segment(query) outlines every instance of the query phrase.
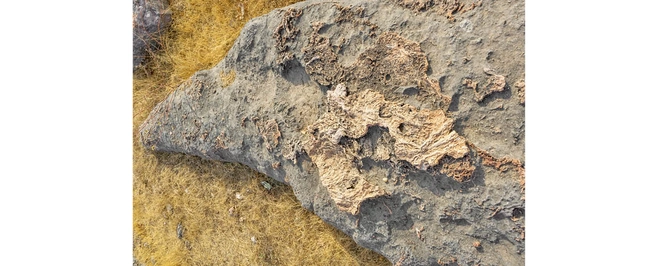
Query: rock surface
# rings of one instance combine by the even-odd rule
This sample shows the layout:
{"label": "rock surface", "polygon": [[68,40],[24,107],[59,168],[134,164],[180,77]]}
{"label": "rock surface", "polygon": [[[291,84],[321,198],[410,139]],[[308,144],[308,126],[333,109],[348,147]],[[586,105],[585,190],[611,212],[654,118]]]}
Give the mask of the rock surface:
{"label": "rock surface", "polygon": [[168,4],[166,0],[133,0],[133,69],[136,69],[143,61],[150,50],[154,50],[158,44],[158,37],[168,27],[171,22],[171,13],[168,8]]}
{"label": "rock surface", "polygon": [[156,151],[181,152],[213,160],[243,163],[277,180],[290,184],[303,206],[352,237],[357,243],[380,253],[397,265],[522,265],[524,259],[524,1],[461,2],[457,1],[353,1],[305,1],[249,21],[224,60],[211,69],[198,72],[155,107],[140,129],[140,138],[143,145]]}

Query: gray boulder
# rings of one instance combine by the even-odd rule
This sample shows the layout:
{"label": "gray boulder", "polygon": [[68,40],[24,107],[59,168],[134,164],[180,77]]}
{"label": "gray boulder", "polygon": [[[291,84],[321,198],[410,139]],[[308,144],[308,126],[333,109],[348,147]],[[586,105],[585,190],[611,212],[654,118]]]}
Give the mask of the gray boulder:
{"label": "gray boulder", "polygon": [[185,153],[213,160],[242,163],[281,182],[289,184],[302,205],[353,238],[359,244],[380,253],[397,265],[523,265],[524,258],[524,1],[492,1],[464,3],[457,1],[353,1],[307,1],[277,10],[248,22],[233,47],[222,61],[211,69],[199,71],[156,106],[140,129],[140,141],[146,147],[156,151]]}
{"label": "gray boulder", "polygon": [[169,6],[167,0],[133,0],[133,70],[137,68],[143,61],[146,57],[149,51],[157,49],[159,37],[169,26],[171,22],[171,12],[168,8]]}

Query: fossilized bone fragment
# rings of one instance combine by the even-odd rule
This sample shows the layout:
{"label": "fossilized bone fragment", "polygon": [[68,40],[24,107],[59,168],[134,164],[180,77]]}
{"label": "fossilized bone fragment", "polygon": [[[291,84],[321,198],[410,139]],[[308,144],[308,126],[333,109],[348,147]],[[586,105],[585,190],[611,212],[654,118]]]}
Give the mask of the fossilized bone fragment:
{"label": "fossilized bone fragment", "polygon": [[[437,166],[446,155],[454,164],[444,169],[460,169],[463,162],[468,170],[473,167],[467,160],[455,160],[464,158],[470,152],[465,139],[453,131],[453,120],[445,115],[443,110],[419,110],[415,107],[385,100],[383,94],[370,90],[365,90],[347,97],[345,85],[339,83],[334,90],[328,92],[328,100],[330,111],[326,113],[307,130],[312,136],[307,140],[307,152],[321,172],[321,182],[328,190],[332,198],[340,209],[356,214],[362,201],[387,193],[372,185],[357,169],[353,161],[357,155],[347,151],[339,143],[342,137],[357,139],[367,134],[369,127],[376,126],[387,128],[391,137],[395,140],[393,149],[395,159],[405,161],[422,170]],[[461,181],[471,176],[473,171],[442,170],[446,173],[457,173],[456,180]],[[388,110],[389,116],[381,116],[381,109]]]}
{"label": "fossilized bone fragment", "polygon": [[470,79],[464,79],[462,84],[474,90],[474,95],[475,93],[474,99],[478,102],[482,102],[486,97],[495,92],[500,92],[504,91],[506,84],[505,77],[501,75],[493,74],[489,74],[491,75],[488,79],[486,85],[481,88],[479,87],[477,82],[473,81]]}
{"label": "fossilized bone fragment", "polygon": [[315,142],[311,148],[307,151],[319,169],[321,183],[327,190],[339,209],[346,211],[355,215],[359,213],[359,207],[364,200],[375,197],[388,194],[376,185],[368,181],[363,174],[360,173],[353,161],[354,155],[345,152],[342,146],[334,144],[325,139],[325,141]]}

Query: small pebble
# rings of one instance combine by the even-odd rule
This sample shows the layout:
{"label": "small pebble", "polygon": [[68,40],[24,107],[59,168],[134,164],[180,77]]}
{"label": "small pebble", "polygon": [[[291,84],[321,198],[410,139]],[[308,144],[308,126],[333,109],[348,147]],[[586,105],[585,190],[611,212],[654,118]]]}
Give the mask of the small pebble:
{"label": "small pebble", "polygon": [[272,187],[271,184],[265,181],[261,181],[261,183],[264,187],[267,190],[271,190]]}
{"label": "small pebble", "polygon": [[256,242],[256,240],[255,236],[253,236],[251,237],[251,241],[254,245]]}
{"label": "small pebble", "polygon": [[383,178],[383,180],[382,178],[383,182],[387,183],[388,182],[388,178]]}
{"label": "small pebble", "polygon": [[176,229],[177,233],[176,231],[177,235],[177,238],[181,239],[183,237],[184,229],[184,228],[180,222],[177,226],[177,231]]}
{"label": "small pebble", "polygon": [[235,195],[235,197],[239,200],[243,199],[243,196],[239,193],[237,192]]}

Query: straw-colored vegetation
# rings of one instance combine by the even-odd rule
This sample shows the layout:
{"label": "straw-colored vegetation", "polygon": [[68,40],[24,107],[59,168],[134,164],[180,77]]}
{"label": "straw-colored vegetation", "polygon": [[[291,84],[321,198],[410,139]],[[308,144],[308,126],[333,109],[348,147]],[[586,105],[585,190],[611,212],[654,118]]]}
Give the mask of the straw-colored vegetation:
{"label": "straw-colored vegetation", "polygon": [[[145,265],[389,265],[388,261],[379,255],[356,245],[350,238],[301,207],[289,187],[276,182],[241,165],[208,161],[195,157],[176,154],[155,154],[141,147],[138,141],[137,129],[155,105],[164,98],[181,82],[198,70],[209,68],[222,59],[230,48],[246,21],[253,17],[267,13],[274,8],[288,5],[297,1],[172,0],[171,5],[173,21],[170,31],[161,37],[161,50],[153,54],[148,62],[134,74],[133,91],[133,138],[134,175],[133,190],[133,220],[134,240],[133,255],[138,262]],[[274,187],[268,191],[260,182],[269,182]]]}

